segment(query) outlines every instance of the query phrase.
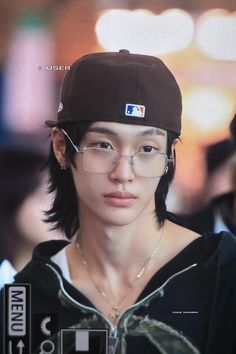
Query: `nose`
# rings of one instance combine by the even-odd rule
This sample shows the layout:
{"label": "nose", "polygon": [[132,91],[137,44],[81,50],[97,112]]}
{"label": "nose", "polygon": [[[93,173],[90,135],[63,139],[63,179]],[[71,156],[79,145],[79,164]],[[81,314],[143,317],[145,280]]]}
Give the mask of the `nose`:
{"label": "nose", "polygon": [[114,163],[114,166],[110,174],[110,178],[113,180],[115,180],[118,182],[123,183],[128,181],[132,181],[135,177],[135,174],[133,166],[131,157],[129,156],[121,156],[118,161]]}

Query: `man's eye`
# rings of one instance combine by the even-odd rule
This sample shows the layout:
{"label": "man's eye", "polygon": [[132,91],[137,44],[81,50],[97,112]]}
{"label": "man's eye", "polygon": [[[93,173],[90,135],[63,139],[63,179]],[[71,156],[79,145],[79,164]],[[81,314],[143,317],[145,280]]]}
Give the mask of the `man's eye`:
{"label": "man's eye", "polygon": [[158,149],[152,146],[150,146],[146,145],[148,146],[143,146],[140,150],[140,151],[147,152],[147,153],[150,152],[156,152],[157,150]]}
{"label": "man's eye", "polygon": [[91,146],[96,147],[104,149],[113,149],[112,145],[110,143],[106,142],[97,142],[90,145]]}

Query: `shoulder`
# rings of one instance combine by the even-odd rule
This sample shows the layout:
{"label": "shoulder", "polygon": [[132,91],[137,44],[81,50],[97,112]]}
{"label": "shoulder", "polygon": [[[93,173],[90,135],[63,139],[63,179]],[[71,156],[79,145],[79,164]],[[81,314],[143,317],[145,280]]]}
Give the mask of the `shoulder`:
{"label": "shoulder", "polygon": [[37,259],[44,260],[44,261],[49,259],[52,257],[65,247],[71,243],[67,240],[51,240],[49,241],[43,242],[38,244],[35,248],[33,252],[33,259],[35,260]]}
{"label": "shoulder", "polygon": [[55,240],[51,241],[47,241],[39,244],[35,247],[31,261],[15,276],[15,282],[28,282],[32,284],[35,284],[45,277],[47,277],[51,279],[50,274],[53,274],[49,269],[48,265],[53,264],[54,268],[60,273],[61,272],[60,267],[55,264],[52,260],[54,256],[69,244],[69,241],[59,240]]}
{"label": "shoulder", "polygon": [[177,255],[182,254],[182,251],[186,249],[189,245],[194,243],[197,239],[201,238],[201,235],[193,231],[167,220],[165,223],[165,228],[163,240],[163,253],[165,253],[165,259],[166,263],[170,260],[177,256]]}
{"label": "shoulder", "polygon": [[184,246],[185,246],[195,240],[202,236],[202,235],[196,232],[178,224],[174,223],[170,221],[167,221],[166,224],[166,229],[167,237],[173,239],[171,240],[180,243]]}
{"label": "shoulder", "polygon": [[202,232],[205,230],[213,230],[214,220],[214,208],[210,205],[203,209],[195,212],[191,214],[185,214],[179,215],[182,225],[196,232]]}
{"label": "shoulder", "polygon": [[180,251],[187,248],[192,251],[190,252],[197,253],[195,252],[201,253],[201,258],[203,263],[208,262],[212,262],[217,263],[220,267],[229,262],[234,263],[236,260],[236,237],[231,234],[227,232],[214,233],[212,232],[205,232],[201,234],[188,229],[179,225],[173,223],[169,223],[167,230],[168,248],[176,251]]}

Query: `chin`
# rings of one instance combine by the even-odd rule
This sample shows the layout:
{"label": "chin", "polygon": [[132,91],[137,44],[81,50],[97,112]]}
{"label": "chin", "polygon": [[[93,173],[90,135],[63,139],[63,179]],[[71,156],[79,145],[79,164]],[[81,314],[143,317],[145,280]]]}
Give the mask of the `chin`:
{"label": "chin", "polygon": [[135,219],[137,218],[138,214],[130,213],[126,210],[124,210],[124,211],[120,213],[118,212],[113,212],[111,216],[111,214],[109,215],[105,213],[100,217],[100,221],[101,220],[105,223],[110,226],[126,226],[134,222]]}
{"label": "chin", "polygon": [[133,222],[131,221],[119,221],[121,222],[117,221],[107,220],[103,223],[107,226],[112,227],[124,227],[129,225]]}

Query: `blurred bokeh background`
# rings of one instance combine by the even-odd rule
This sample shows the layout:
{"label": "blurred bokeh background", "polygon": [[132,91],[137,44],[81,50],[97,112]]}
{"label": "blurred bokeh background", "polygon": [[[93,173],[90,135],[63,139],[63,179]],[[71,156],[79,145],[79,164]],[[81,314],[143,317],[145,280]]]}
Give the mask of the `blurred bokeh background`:
{"label": "blurred bokeh background", "polygon": [[0,145],[25,145],[29,148],[47,150],[49,142],[47,138],[49,132],[42,124],[47,119],[54,119],[57,111],[61,81],[72,62],[80,56],[89,52],[118,50],[124,48],[134,52],[154,55],[160,57],[169,67],[177,79],[183,94],[183,127],[181,140],[177,148],[177,173],[168,198],[169,208],[174,211],[189,212],[201,206],[213,195],[230,189],[229,174],[227,162],[229,155],[223,144],[219,150],[226,157],[218,160],[219,149],[213,152],[214,160],[213,166],[214,184],[209,176],[208,146],[229,138],[229,124],[236,110],[235,92],[236,86],[236,0],[174,0],[144,0],[38,0],[7,1],[1,0],[0,7]]}

